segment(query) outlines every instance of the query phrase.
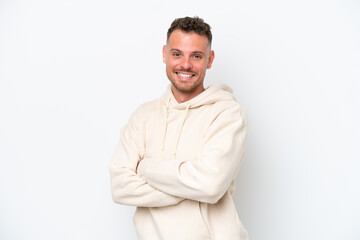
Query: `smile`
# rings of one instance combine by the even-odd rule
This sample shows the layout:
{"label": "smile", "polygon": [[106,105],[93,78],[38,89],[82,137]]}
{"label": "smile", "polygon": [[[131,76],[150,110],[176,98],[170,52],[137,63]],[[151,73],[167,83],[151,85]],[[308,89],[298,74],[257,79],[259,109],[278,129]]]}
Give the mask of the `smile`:
{"label": "smile", "polygon": [[195,76],[195,74],[188,74],[176,72],[177,75],[181,77],[188,78]]}

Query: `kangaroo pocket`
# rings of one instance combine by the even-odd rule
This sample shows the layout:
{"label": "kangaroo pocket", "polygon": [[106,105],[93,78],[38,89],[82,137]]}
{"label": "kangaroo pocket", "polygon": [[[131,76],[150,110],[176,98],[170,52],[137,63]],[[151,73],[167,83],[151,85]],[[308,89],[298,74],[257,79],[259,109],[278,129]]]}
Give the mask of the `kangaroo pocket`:
{"label": "kangaroo pocket", "polygon": [[[141,226],[145,224],[148,226],[152,226],[157,229],[148,232],[152,232],[156,231],[158,236],[160,236],[160,239],[169,240],[182,240],[186,239],[188,240],[211,239],[208,229],[201,214],[200,209],[199,202],[194,201],[190,200],[185,200],[180,203],[176,205],[166,207],[156,208],[149,208],[148,214],[150,214],[151,218],[147,217],[141,218],[137,218],[137,224],[140,228],[136,230],[141,232]],[[153,221],[151,222],[142,222],[142,220],[147,221]]]}

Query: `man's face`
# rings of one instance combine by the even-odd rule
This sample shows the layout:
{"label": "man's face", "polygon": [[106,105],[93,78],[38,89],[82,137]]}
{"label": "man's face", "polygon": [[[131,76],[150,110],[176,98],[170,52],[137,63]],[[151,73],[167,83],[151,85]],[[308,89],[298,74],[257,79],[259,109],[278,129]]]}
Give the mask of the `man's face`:
{"label": "man's face", "polygon": [[174,30],[171,34],[168,40],[167,45],[163,47],[163,61],[166,65],[166,72],[168,77],[172,84],[172,88],[174,95],[179,94],[185,95],[193,97],[204,91],[203,83],[206,71],[211,67],[214,57],[214,52],[210,49],[210,45],[206,36],[197,34],[192,32],[188,33],[183,32],[180,30]]}

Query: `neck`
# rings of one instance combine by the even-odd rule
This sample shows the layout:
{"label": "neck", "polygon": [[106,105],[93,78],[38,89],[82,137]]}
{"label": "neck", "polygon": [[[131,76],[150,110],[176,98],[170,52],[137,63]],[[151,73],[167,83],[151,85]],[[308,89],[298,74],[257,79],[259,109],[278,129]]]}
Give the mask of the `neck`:
{"label": "neck", "polygon": [[199,88],[195,91],[185,92],[178,91],[172,84],[171,88],[172,92],[174,96],[174,97],[178,103],[182,103],[190,100],[195,97],[201,93],[205,90],[204,87]]}

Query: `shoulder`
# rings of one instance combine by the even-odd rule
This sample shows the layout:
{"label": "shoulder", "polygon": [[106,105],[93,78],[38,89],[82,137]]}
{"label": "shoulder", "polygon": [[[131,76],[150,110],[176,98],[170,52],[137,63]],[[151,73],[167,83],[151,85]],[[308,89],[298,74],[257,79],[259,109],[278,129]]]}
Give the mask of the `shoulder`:
{"label": "shoulder", "polygon": [[229,98],[227,98],[223,100],[216,101],[212,106],[212,110],[216,115],[216,119],[220,119],[229,118],[233,120],[234,121],[242,121],[246,126],[247,124],[247,117],[246,113],[244,109],[236,100],[231,93],[228,92],[224,93],[229,95]]}
{"label": "shoulder", "polygon": [[148,101],[140,105],[134,112],[131,117],[132,119],[143,120],[147,119],[155,113],[159,111],[161,104],[161,100],[159,99],[161,98],[149,101]]}

